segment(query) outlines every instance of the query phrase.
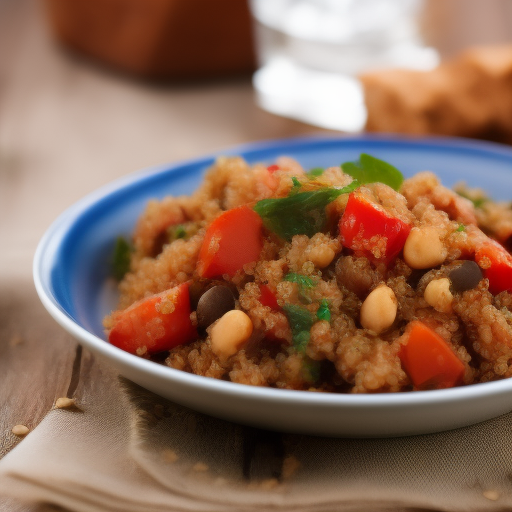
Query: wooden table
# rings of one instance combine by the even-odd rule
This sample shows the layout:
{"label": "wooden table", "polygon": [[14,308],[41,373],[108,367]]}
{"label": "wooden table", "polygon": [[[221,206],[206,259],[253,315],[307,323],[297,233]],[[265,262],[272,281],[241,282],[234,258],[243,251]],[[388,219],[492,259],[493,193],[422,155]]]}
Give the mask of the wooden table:
{"label": "wooden table", "polygon": [[[249,76],[201,83],[150,85],[99,68],[69,54],[53,42],[48,32],[41,6],[33,0],[0,0],[0,240],[0,390],[0,459],[21,440],[10,432],[15,424],[24,424],[33,430],[57,400],[71,391],[76,344],[48,315],[37,298],[31,275],[32,258],[38,241],[53,220],[66,208],[87,193],[112,180],[147,166],[194,157],[241,143],[278,137],[286,137],[319,131],[311,127],[267,114],[255,105]],[[0,497],[0,510],[26,510],[11,503],[2,503]]]}

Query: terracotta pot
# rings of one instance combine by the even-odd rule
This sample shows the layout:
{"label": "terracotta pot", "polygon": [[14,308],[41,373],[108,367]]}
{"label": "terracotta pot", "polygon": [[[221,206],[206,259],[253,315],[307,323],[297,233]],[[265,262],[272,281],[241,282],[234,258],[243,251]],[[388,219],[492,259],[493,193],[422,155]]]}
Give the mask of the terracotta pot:
{"label": "terracotta pot", "polygon": [[252,71],[255,63],[250,12],[246,0],[44,0],[52,31],[57,39],[68,48],[122,71],[148,78],[165,79],[213,77]]}

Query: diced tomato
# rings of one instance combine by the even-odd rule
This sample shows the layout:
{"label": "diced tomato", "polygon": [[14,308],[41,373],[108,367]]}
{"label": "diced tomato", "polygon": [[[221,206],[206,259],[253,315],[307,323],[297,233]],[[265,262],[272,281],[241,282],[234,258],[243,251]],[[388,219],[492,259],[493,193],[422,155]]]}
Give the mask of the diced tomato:
{"label": "diced tomato", "polygon": [[481,247],[476,250],[475,255],[475,260],[483,270],[484,275],[489,281],[489,289],[492,294],[497,294],[505,290],[512,291],[512,256],[501,244],[489,238]]}
{"label": "diced tomato", "polygon": [[421,321],[414,321],[409,324],[408,339],[401,349],[399,355],[404,369],[417,389],[439,389],[452,387],[461,384],[465,370],[464,365],[444,339]]}
{"label": "diced tomato", "polygon": [[389,263],[399,254],[403,247],[411,229],[410,225],[398,218],[391,215],[381,206],[370,201],[360,193],[356,191],[350,194],[346,208],[339,222],[339,227],[342,244],[346,247],[352,249],[358,255],[363,255],[374,261],[382,261]]}
{"label": "diced tomato", "polygon": [[273,174],[278,170],[278,166],[271,166],[258,174],[258,178],[263,185],[268,189],[268,193],[263,196],[262,198],[270,197],[274,194],[277,189],[279,185],[279,179]]}
{"label": "diced tomato", "polygon": [[111,344],[128,352],[134,353],[145,348],[151,354],[169,350],[176,346],[187,343],[197,337],[197,332],[191,321],[190,316],[189,285],[185,283],[160,293],[140,300],[118,314],[115,323],[108,336]]}
{"label": "diced tomato", "polygon": [[262,220],[256,212],[247,206],[241,206],[224,212],[211,223],[206,232],[202,246],[199,253],[198,272],[201,277],[212,278],[226,274],[232,276],[245,265],[256,261],[259,257],[263,246],[262,227]]}
{"label": "diced tomato", "polygon": [[[259,300],[262,305],[268,307],[273,311],[278,312],[282,312],[282,309],[279,305],[275,294],[269,286],[261,284],[259,286],[260,292],[260,296]],[[286,319],[283,314],[281,322],[278,320],[276,325],[265,332],[266,339],[275,343],[283,343],[285,339],[282,334],[279,336],[275,333],[289,329],[288,321]]]}
{"label": "diced tomato", "polygon": [[262,305],[270,307],[273,311],[280,311],[281,309],[277,301],[276,295],[274,293],[267,285],[259,285],[260,293],[260,302]]}

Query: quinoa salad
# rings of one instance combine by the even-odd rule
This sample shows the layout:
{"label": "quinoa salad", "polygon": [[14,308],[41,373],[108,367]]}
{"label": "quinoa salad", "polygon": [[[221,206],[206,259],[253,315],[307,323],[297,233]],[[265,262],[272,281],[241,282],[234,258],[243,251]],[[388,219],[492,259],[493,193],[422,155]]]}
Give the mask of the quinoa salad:
{"label": "quinoa salad", "polygon": [[433,173],[423,170],[407,180],[393,165],[363,153],[358,160],[327,168],[304,169],[297,161],[283,156],[271,164],[248,165],[241,157],[219,157],[193,195],[150,201],[138,221],[130,240],[118,238],[113,267],[120,293],[118,308],[103,320],[109,343],[126,351],[181,371],[242,384],[297,390],[345,393],[399,392],[448,388],[512,377],[512,204],[495,202],[482,191],[461,184],[452,189],[444,187]]}

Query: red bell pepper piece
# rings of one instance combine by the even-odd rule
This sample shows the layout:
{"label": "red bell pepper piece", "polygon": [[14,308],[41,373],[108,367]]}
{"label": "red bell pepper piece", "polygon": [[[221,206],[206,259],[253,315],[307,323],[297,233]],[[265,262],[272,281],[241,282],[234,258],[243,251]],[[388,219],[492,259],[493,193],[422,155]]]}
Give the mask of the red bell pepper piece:
{"label": "red bell pepper piece", "polygon": [[[277,312],[281,312],[282,310],[277,301],[276,295],[268,285],[260,284],[259,286],[260,292],[260,296],[259,300],[262,305],[269,307],[273,311]],[[277,336],[276,333],[278,330],[283,328],[283,325],[275,325],[264,333],[267,340],[276,343],[282,343],[286,340],[281,336]],[[283,316],[283,323],[288,327],[288,322]]]}
{"label": "red bell pepper piece", "polygon": [[275,165],[272,165],[266,168],[266,172],[259,175],[259,177],[263,184],[269,189],[270,193],[266,197],[272,196],[275,192],[279,185],[279,180],[274,174],[278,169],[279,171],[279,166]]}
{"label": "red bell pepper piece", "polygon": [[134,354],[146,347],[147,352],[151,354],[169,350],[176,346],[187,343],[197,337],[197,332],[190,319],[189,285],[185,283],[166,291],[140,300],[118,314],[114,324],[108,335],[109,340],[112,345]]}
{"label": "red bell pepper piece", "polygon": [[408,341],[402,347],[399,355],[404,369],[417,389],[439,389],[453,387],[462,383],[465,370],[464,365],[444,339],[421,321],[414,321],[409,324]]}
{"label": "red bell pepper piece", "polygon": [[256,261],[259,257],[263,246],[262,227],[262,220],[256,212],[247,206],[241,206],[224,212],[212,222],[207,229],[203,243],[200,249],[197,269],[200,276],[206,278],[211,278],[221,276],[225,274],[232,276],[246,264]]}
{"label": "red bell pepper piece", "polygon": [[489,291],[495,295],[505,290],[512,291],[512,256],[501,244],[489,238],[481,247],[476,250],[475,255],[475,260],[483,270],[484,277],[489,280]]}
{"label": "red bell pepper piece", "polygon": [[411,225],[391,215],[381,206],[372,202],[358,191],[354,191],[349,196],[346,208],[339,222],[339,227],[342,244],[346,247],[352,249],[358,255],[365,256],[375,261],[382,261],[389,263],[399,254],[403,247],[411,229]]}
{"label": "red bell pepper piece", "polygon": [[264,306],[269,306],[273,311],[278,311],[282,310],[277,301],[276,295],[274,293],[267,285],[259,285],[260,293],[260,303]]}

